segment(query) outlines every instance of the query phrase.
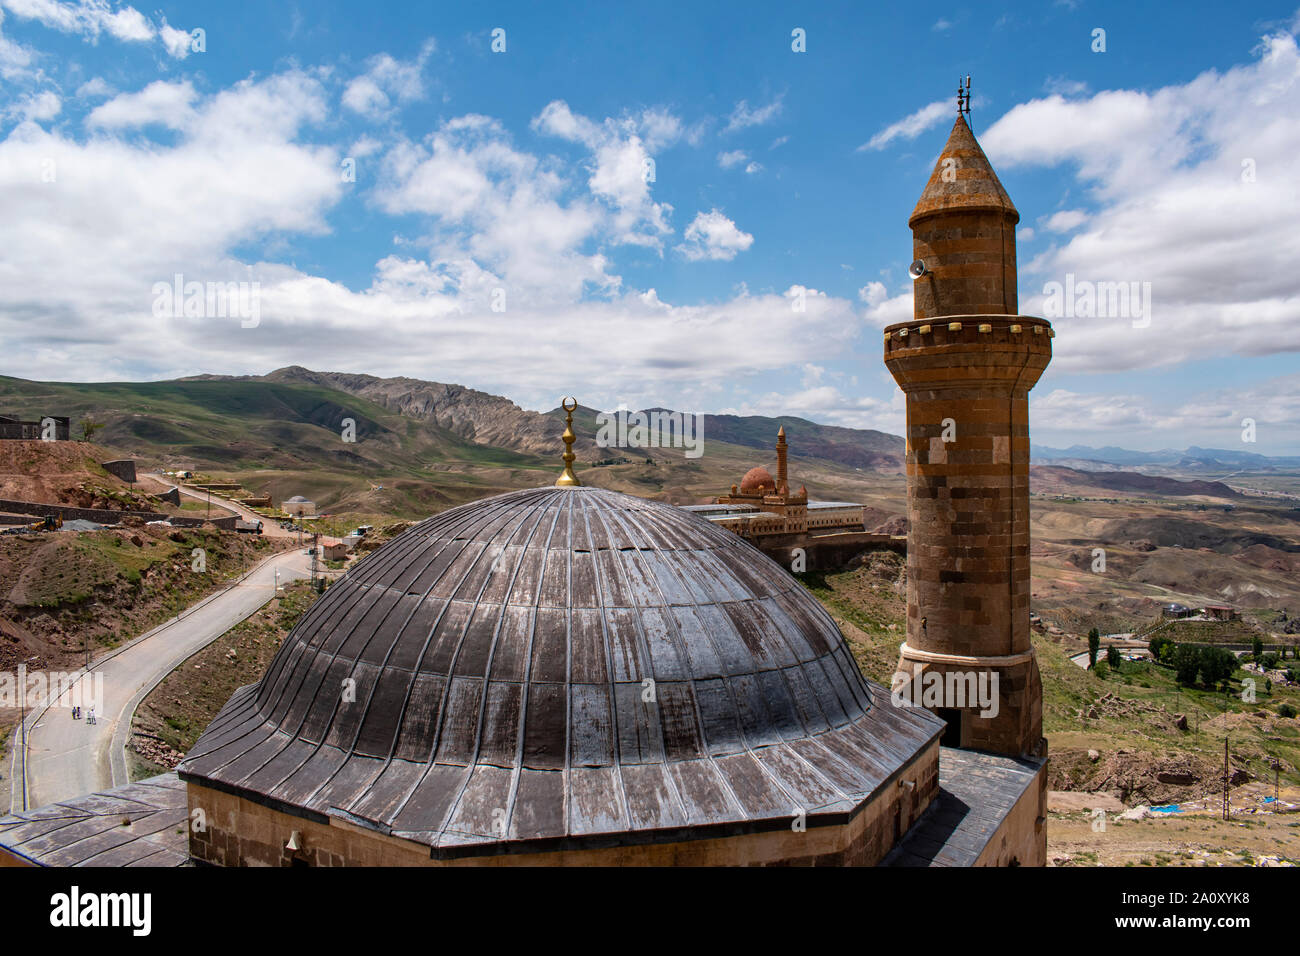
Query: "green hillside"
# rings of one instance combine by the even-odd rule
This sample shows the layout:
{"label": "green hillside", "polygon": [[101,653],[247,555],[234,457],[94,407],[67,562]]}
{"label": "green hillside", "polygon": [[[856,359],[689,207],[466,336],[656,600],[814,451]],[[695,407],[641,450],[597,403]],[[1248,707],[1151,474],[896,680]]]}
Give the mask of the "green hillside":
{"label": "green hillside", "polygon": [[[142,470],[188,467],[215,478],[238,480],[249,492],[268,493],[277,501],[296,493],[312,498],[322,510],[366,517],[418,518],[470,500],[510,490],[551,483],[560,468],[561,445],[550,458],[477,443],[423,418],[406,415],[347,392],[311,383],[229,379],[194,379],[140,383],[57,383],[0,377],[0,413],[27,418],[58,414],[72,419],[74,437],[80,437],[83,417],[104,425],[94,440],[117,455],[138,459]],[[754,464],[772,465],[776,420],[759,419],[732,443],[706,429],[705,456],[688,460],[679,449],[612,449],[602,465],[577,467],[585,483],[681,503],[705,500],[724,491]],[[871,500],[880,482],[845,463],[820,459],[811,453],[813,424],[802,423],[792,457],[792,473],[815,496]],[[596,410],[582,408],[575,417],[575,429],[595,437]],[[342,441],[343,420],[355,421],[355,442]]]}

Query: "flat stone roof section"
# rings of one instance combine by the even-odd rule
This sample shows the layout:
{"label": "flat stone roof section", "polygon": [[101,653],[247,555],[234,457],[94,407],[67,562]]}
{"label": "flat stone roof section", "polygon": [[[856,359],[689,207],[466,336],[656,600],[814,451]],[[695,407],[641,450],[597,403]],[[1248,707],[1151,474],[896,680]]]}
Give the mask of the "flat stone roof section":
{"label": "flat stone roof section", "polygon": [[171,867],[185,865],[189,861],[187,824],[188,816],[185,786],[173,772],[104,791],[0,818],[0,851],[35,865],[63,867],[74,866],[154,866]]}
{"label": "flat stone roof section", "polygon": [[1042,764],[1042,760],[1015,758],[941,746],[939,761],[939,792],[930,806],[880,865],[885,866],[918,867],[971,867],[997,831],[1003,820],[1033,782]]}

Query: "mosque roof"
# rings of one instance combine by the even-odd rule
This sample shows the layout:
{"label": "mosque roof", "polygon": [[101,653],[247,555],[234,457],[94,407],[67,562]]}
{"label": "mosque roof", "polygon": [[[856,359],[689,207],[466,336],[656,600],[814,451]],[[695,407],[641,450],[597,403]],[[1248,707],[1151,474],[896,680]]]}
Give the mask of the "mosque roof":
{"label": "mosque roof", "polygon": [[943,723],[923,710],[890,706],[888,691],[863,679],[833,620],[793,577],[743,539],[681,508],[597,488],[532,489],[485,499],[426,519],[371,554],[328,589],[287,637],[260,683],[238,689],[178,768],[181,777],[320,822],[333,818],[428,845],[434,857],[688,839],[787,828],[798,809],[807,813],[807,826],[845,822],[942,731]]}

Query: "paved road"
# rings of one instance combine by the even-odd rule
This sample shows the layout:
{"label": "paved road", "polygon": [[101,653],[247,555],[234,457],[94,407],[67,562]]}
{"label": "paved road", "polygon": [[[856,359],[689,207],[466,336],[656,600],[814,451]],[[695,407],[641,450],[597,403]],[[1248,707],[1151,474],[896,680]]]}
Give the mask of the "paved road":
{"label": "paved road", "polygon": [[[92,664],[94,672],[103,675],[103,707],[94,726],[72,718],[67,693],[50,708],[36,707],[27,719],[26,806],[35,807],[128,783],[124,751],[132,717],[139,701],[179,664],[264,605],[273,596],[277,575],[281,582],[309,576],[309,559],[300,548],[268,557],[234,585],[207,598],[129,644]],[[21,745],[14,747],[12,809],[23,809]],[[16,729],[14,743],[22,738]]]}
{"label": "paved road", "polygon": [[296,537],[300,533],[282,528],[275,520],[264,518],[245,506],[228,498],[209,493],[205,490],[191,487],[173,482],[160,472],[148,473],[148,477],[152,478],[164,484],[176,487],[181,495],[206,502],[211,501],[213,505],[236,514],[240,520],[262,523],[263,533],[265,537]]}

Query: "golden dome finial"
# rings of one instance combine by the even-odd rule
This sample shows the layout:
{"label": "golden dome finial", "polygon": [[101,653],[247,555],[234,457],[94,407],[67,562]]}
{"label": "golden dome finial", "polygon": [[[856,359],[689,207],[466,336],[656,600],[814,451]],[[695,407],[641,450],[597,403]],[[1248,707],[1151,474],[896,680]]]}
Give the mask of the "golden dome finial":
{"label": "golden dome finial", "polygon": [[578,404],[575,397],[561,399],[561,406],[566,412],[566,427],[562,436],[565,446],[563,458],[565,466],[561,475],[555,482],[555,486],[572,487],[582,486],[572,469],[573,462],[577,459],[572,449],[576,436],[572,428],[572,415]]}

